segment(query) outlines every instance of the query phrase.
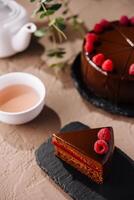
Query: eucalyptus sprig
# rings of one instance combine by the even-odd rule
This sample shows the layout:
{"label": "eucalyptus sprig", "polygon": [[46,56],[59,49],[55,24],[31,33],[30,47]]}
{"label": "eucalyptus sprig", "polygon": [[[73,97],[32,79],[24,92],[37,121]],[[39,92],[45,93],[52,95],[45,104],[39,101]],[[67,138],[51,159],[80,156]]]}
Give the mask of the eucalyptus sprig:
{"label": "eucalyptus sprig", "polygon": [[65,39],[67,39],[66,35],[64,33],[65,25],[64,18],[62,17],[58,17],[52,18],[50,17],[54,14],[61,8],[62,4],[63,3],[53,3],[56,1],[52,0],[29,0],[32,2],[37,2],[37,7],[35,11],[34,10],[34,15],[38,15],[40,19],[46,19],[47,23],[47,29],[46,27],[39,29],[35,33],[36,36],[39,37],[45,36],[47,32],[49,32],[51,29],[52,28],[56,31],[57,31],[59,35],[60,35]]}
{"label": "eucalyptus sprig", "polygon": [[[66,53],[66,51],[64,48],[58,47],[57,40],[56,36],[57,37],[58,35],[58,41],[61,42],[67,39],[67,37],[64,32],[65,29],[68,22],[71,22],[73,28],[78,31],[82,33],[83,29],[81,28],[82,22],[79,18],[79,16],[72,13],[69,7],[70,0],[30,0],[31,3],[35,2],[37,4],[37,8],[34,10],[33,15],[38,17],[45,22],[43,27],[39,28],[35,33],[35,37],[51,36],[51,41],[53,44],[51,49],[48,49],[47,54],[48,57],[53,58],[55,59],[53,60],[58,60],[57,63],[54,63],[50,65],[50,66],[54,68],[57,67],[62,68],[66,65],[67,66],[63,60],[64,57]],[[58,15],[54,15],[62,8],[62,16],[55,17]],[[59,61],[59,59],[62,59],[62,61]]]}

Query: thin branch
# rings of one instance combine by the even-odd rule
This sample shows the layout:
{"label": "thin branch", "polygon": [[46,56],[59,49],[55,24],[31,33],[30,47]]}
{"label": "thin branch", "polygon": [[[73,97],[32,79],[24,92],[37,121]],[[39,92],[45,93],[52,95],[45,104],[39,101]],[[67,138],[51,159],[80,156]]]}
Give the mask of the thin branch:
{"label": "thin branch", "polygon": [[60,33],[63,37],[64,38],[67,40],[67,38],[63,31],[62,31],[54,24],[51,25],[54,27],[59,33],[60,31]]}

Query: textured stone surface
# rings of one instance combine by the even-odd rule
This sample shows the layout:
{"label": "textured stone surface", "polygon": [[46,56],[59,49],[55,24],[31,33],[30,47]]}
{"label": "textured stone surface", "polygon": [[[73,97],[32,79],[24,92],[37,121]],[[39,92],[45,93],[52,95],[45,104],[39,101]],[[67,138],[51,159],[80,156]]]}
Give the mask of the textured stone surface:
{"label": "textured stone surface", "polygon": [[[39,168],[36,164],[34,154],[35,149],[49,137],[53,132],[57,131],[65,124],[69,122],[78,120],[92,127],[103,126],[113,126],[115,133],[115,144],[134,160],[134,126],[133,119],[123,117],[109,114],[101,110],[94,107],[81,98],[74,86],[68,71],[61,72],[56,76],[53,71],[47,67],[45,58],[43,57],[44,46],[48,44],[43,38],[40,42],[34,40],[29,48],[24,52],[7,59],[0,59],[0,74],[15,71],[24,71],[33,73],[40,77],[46,85],[47,89],[46,106],[40,116],[32,122],[21,126],[11,126],[0,123],[0,200],[26,200],[30,199],[35,200],[39,199],[40,200],[66,200],[70,198],[50,180]],[[109,1],[105,0],[78,0],[76,1],[71,1],[71,8],[75,13],[79,12],[81,17],[90,28],[98,20],[103,17],[110,19],[119,18],[120,15],[125,14],[133,15],[133,0],[122,0],[118,1],[114,0]],[[66,44],[68,51],[68,56],[75,56],[81,48],[81,40],[74,36],[72,39],[73,34],[69,34],[69,40]],[[28,1],[18,0],[21,3],[31,12],[33,6]]]}

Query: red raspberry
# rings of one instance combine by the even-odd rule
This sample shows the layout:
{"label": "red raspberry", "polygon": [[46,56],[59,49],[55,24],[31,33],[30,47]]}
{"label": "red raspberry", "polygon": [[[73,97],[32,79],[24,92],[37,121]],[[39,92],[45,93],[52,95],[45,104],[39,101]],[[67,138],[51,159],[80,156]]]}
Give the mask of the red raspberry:
{"label": "red raspberry", "polygon": [[92,60],[96,65],[101,66],[105,59],[104,55],[100,53],[100,54],[95,55],[92,59]]}
{"label": "red raspberry", "polygon": [[102,25],[98,23],[97,25],[96,23],[93,29],[95,33],[100,33],[104,30],[103,29]]}
{"label": "red raspberry", "polygon": [[129,69],[129,75],[134,75],[134,64],[132,64]]}
{"label": "red raspberry", "polygon": [[131,17],[130,21],[133,26],[134,24],[134,17]]}
{"label": "red raspberry", "polygon": [[108,144],[103,140],[97,140],[94,145],[94,151],[98,154],[102,154],[100,155],[105,154],[107,153],[109,148],[108,149]]}
{"label": "red raspberry", "polygon": [[125,16],[121,16],[120,20],[120,24],[125,26],[129,24],[129,18],[128,17],[124,15]]}
{"label": "red raspberry", "polygon": [[104,61],[102,65],[102,69],[107,72],[111,72],[113,69],[113,62],[109,59],[108,59]]}
{"label": "red raspberry", "polygon": [[108,28],[110,26],[110,22],[108,20],[104,19],[103,18],[100,22],[101,26],[104,28]]}
{"label": "red raspberry", "polygon": [[88,33],[86,36],[86,41],[92,43],[96,42],[98,38],[96,34],[94,33]]}
{"label": "red raspberry", "polygon": [[111,136],[109,128],[102,128],[98,133],[98,137],[100,140],[104,140],[108,142],[110,140]]}
{"label": "red raspberry", "polygon": [[85,51],[89,53],[91,53],[93,51],[94,47],[92,43],[86,42],[85,46],[84,47]]}

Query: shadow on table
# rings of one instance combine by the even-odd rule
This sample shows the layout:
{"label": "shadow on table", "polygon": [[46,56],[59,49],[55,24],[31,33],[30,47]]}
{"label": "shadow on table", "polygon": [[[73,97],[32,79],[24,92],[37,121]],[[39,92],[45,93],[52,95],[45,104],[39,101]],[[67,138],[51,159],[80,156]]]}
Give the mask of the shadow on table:
{"label": "shadow on table", "polygon": [[22,125],[15,126],[3,125],[9,127],[4,127],[8,129],[6,132],[2,134],[3,139],[9,144],[15,148],[19,150],[31,150],[35,148],[36,148],[53,133],[56,132],[58,132],[61,126],[61,122],[59,117],[57,113],[49,107],[45,106],[43,110],[39,116],[34,120],[26,124]]}
{"label": "shadow on table", "polygon": [[62,87],[65,89],[69,89],[74,88],[74,84],[72,79],[71,76],[70,65],[68,65],[65,69],[59,70],[58,72],[54,72],[56,71],[50,67],[47,66],[45,69],[45,72],[52,75],[52,76],[56,77],[56,79],[60,81],[62,83]]}
{"label": "shadow on table", "polygon": [[67,36],[68,41],[73,42],[76,40],[80,39],[83,40],[83,39],[85,36],[85,35],[88,31],[88,29],[84,23],[79,26],[79,28],[74,28],[69,22],[65,30],[65,33]]}
{"label": "shadow on table", "polygon": [[8,68],[9,72],[11,71],[24,71],[28,69],[30,67],[38,68],[38,70],[43,63],[41,57],[45,50],[44,46],[41,44],[39,42],[35,37],[33,37],[29,46],[25,51],[18,53],[8,58],[2,60],[8,63],[7,70]]}
{"label": "shadow on table", "polygon": [[80,181],[81,184],[89,188],[101,196],[107,199],[108,200],[119,200],[134,199],[134,162],[123,152],[120,149],[116,148],[114,153],[113,160],[111,168],[111,172],[110,176],[107,180],[103,185],[98,185],[90,181],[86,176],[82,175],[73,168],[69,167],[68,166],[68,165],[64,163],[64,167],[67,169],[70,174],[72,174],[75,180]]}
{"label": "shadow on table", "polygon": [[29,47],[24,51],[17,54],[11,57],[10,59],[16,59],[14,60],[22,58],[25,59],[25,57],[29,57],[29,59],[32,55],[32,57],[36,56],[37,57],[41,56],[44,52],[45,50],[45,46],[44,46],[41,44],[39,42],[38,38],[37,38],[33,36],[30,43]]}

